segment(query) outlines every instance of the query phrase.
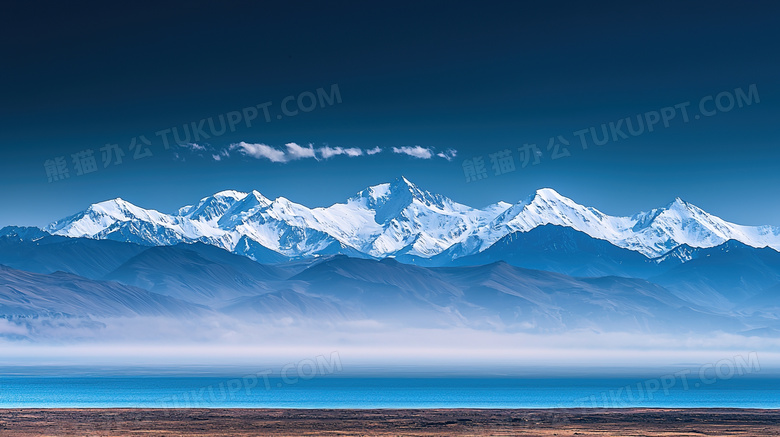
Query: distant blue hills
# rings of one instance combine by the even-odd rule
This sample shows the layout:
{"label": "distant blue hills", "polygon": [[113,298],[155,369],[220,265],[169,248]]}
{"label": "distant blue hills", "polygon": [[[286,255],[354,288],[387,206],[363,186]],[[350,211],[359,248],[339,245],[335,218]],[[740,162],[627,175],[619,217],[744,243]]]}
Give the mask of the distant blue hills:
{"label": "distant blue hills", "polygon": [[478,254],[450,259],[446,253],[422,261],[410,256],[375,260],[338,254],[303,260],[280,260],[272,264],[259,263],[241,255],[202,243],[150,247],[126,242],[57,236],[36,228],[6,227],[0,233],[0,318],[23,324],[31,318],[71,318],[98,330],[110,318],[150,316],[194,318],[217,314],[244,320],[272,322],[284,318],[326,323],[355,320],[374,320],[397,327],[458,327],[532,333],[560,333],[574,330],[659,333],[690,332],[724,332],[772,336],[780,327],[780,253],[770,248],[754,248],[733,240],[708,249],[682,246],[654,259],[566,227],[545,225],[526,232],[509,234]]}

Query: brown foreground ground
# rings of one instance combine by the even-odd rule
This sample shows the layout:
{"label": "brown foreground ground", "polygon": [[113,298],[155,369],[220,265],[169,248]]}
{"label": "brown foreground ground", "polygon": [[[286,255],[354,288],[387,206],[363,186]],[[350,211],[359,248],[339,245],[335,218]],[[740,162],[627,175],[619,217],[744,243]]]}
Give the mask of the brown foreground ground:
{"label": "brown foreground ground", "polygon": [[210,436],[490,436],[780,436],[780,410],[700,409],[616,409],[486,410],[457,409],[413,410],[321,410],[225,409],[154,410],[150,409],[0,409],[0,435],[4,437],[37,436]]}

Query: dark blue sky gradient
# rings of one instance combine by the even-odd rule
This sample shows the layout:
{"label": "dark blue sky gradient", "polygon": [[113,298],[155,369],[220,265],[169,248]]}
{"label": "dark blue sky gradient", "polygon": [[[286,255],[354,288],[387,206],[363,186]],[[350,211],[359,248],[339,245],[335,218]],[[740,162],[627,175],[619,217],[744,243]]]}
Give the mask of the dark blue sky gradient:
{"label": "dark blue sky gradient", "polygon": [[[332,4],[233,2],[227,6],[198,1],[163,6],[139,3],[3,4],[0,8],[0,133],[1,224],[45,224],[99,201],[119,196],[145,207],[169,211],[220,189],[259,190],[269,197],[283,196],[312,207],[342,201],[364,187],[404,175],[423,187],[477,207],[501,200],[516,202],[539,187],[551,187],[576,200],[612,214],[628,214],[666,204],[677,195],[737,224],[780,224],[780,205],[776,202],[780,156],[780,29],[777,25],[780,7],[777,2],[598,2],[407,3],[343,2]],[[282,98],[333,84],[338,84],[343,103],[260,124],[204,141],[217,150],[242,140],[282,147],[286,142],[363,148],[419,145],[437,150],[458,149],[456,160],[420,160],[387,152],[369,157],[295,161],[283,164],[234,156],[220,162],[186,153],[178,161],[153,133],[271,100],[277,115]],[[761,102],[685,123],[678,116],[668,128],[582,150],[572,132],[690,100],[692,118],[701,97],[756,85]],[[115,142],[126,150],[132,137],[143,135],[151,140],[153,156],[86,174],[48,183],[43,161],[73,153]],[[544,151],[548,137],[563,135],[571,141],[570,156],[500,175],[493,174],[487,154],[536,142]],[[467,184],[461,165],[464,159],[481,155],[488,163],[489,178]]]}

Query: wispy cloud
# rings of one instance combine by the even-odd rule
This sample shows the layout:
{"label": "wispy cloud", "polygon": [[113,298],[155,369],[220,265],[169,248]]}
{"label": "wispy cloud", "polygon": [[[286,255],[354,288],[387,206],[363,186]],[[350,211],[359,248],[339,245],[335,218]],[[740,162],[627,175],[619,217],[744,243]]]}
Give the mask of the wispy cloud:
{"label": "wispy cloud", "polygon": [[285,151],[280,150],[268,145],[256,143],[247,143],[242,141],[242,142],[230,145],[230,150],[236,150],[244,155],[259,159],[267,159],[273,162],[282,163],[287,162],[290,160]]}
{"label": "wispy cloud", "polygon": [[303,147],[295,143],[291,142],[286,144],[287,152],[286,156],[288,156],[290,161],[291,160],[307,158],[316,158],[315,151],[311,144],[307,147]]}
{"label": "wispy cloud", "polygon": [[222,159],[229,158],[230,154],[229,150],[225,149],[215,154],[212,154],[212,158],[216,161],[221,161]]}
{"label": "wispy cloud", "polygon": [[457,150],[449,148],[443,152],[440,152],[435,155],[437,156],[447,160],[448,161],[452,161],[457,155]]}
{"label": "wispy cloud", "polygon": [[200,152],[205,151],[207,150],[206,146],[195,143],[186,143],[184,144],[180,144],[179,147],[180,147],[191,150],[192,151]]}
{"label": "wispy cloud", "polygon": [[256,144],[241,142],[230,146],[230,151],[237,151],[243,155],[252,157],[258,159],[267,159],[273,162],[284,163],[296,160],[311,158],[317,160],[329,159],[336,156],[358,157],[368,153],[357,147],[349,148],[325,146],[317,148],[310,144],[307,146],[301,146],[295,143],[289,143],[285,145],[285,149],[280,149],[264,144]]}
{"label": "wispy cloud", "polygon": [[[293,142],[288,143],[281,147],[277,147],[261,143],[250,143],[242,141],[220,150],[210,146],[192,143],[180,146],[190,152],[200,156],[209,156],[215,161],[222,161],[231,157],[234,153],[247,157],[266,160],[276,163],[287,163],[293,161],[305,159],[313,159],[319,161],[326,160],[340,156],[351,158],[376,155],[381,153],[385,150],[378,146],[371,148],[347,147],[324,145],[316,148],[313,144],[303,146]],[[449,149],[437,152],[434,148],[418,146],[410,146],[392,147],[392,153],[405,155],[420,159],[430,159],[438,157],[451,161],[457,154],[457,150]]]}
{"label": "wispy cloud", "polygon": [[392,147],[393,153],[400,154],[404,154],[420,159],[429,159],[433,157],[433,153],[432,149],[427,148],[419,146],[404,146],[400,147]]}
{"label": "wispy cloud", "polygon": [[431,159],[436,157],[442,158],[448,161],[452,161],[457,155],[457,150],[450,148],[440,152],[436,152],[433,148],[428,148],[417,145],[415,146],[411,146],[393,147],[392,149],[393,153],[400,154],[404,154],[419,159]]}
{"label": "wispy cloud", "polygon": [[322,159],[328,159],[332,157],[341,155],[345,155],[349,157],[356,157],[361,156],[365,153],[362,149],[358,148],[351,148],[333,147],[325,146],[317,149],[317,151]]}

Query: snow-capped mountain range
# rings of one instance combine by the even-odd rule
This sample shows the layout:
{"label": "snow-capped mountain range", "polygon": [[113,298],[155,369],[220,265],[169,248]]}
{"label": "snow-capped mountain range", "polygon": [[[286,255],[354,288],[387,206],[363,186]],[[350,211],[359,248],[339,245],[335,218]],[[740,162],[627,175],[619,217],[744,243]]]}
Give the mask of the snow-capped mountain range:
{"label": "snow-capped mountain range", "polygon": [[704,248],[717,246],[728,240],[736,240],[752,247],[769,247],[780,251],[780,228],[772,226],[743,226],[730,223],[678,198],[666,206],[626,217],[609,216],[593,208],[580,205],[549,188],[540,189],[522,201],[512,204],[501,202],[479,209],[457,203],[444,196],[424,191],[402,176],[392,182],[369,187],[346,201],[324,208],[309,208],[282,197],[272,200],[257,192],[221,191],[170,214],[144,209],[119,198],[93,204],[84,211],[51,224],[45,229],[56,235],[125,241],[151,246],[165,246],[185,242],[203,242],[263,262],[270,262],[338,254],[360,257],[382,258],[396,256],[431,258],[444,252],[453,259],[479,253],[511,233],[529,231],[543,225],[555,225],[572,228],[593,237],[642,254],[650,258],[660,257],[681,245]]}

